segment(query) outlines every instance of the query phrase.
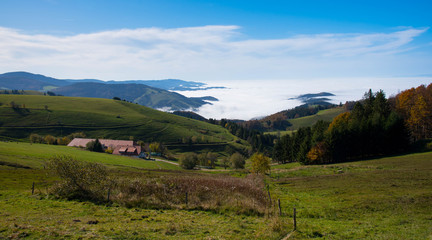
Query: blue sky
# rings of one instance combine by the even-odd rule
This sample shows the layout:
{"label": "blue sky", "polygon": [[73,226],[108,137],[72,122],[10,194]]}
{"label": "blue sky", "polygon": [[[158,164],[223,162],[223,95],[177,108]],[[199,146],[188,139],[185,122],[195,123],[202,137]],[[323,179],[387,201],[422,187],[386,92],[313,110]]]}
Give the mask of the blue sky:
{"label": "blue sky", "polygon": [[300,79],[321,78],[388,77],[432,75],[432,19],[430,15],[431,1],[287,1],[199,1],[195,0],[121,1],[79,0],[71,1],[49,0],[0,0],[0,72],[23,70],[61,78],[97,78],[107,80],[177,78],[208,82],[224,80],[275,79],[296,78]]}

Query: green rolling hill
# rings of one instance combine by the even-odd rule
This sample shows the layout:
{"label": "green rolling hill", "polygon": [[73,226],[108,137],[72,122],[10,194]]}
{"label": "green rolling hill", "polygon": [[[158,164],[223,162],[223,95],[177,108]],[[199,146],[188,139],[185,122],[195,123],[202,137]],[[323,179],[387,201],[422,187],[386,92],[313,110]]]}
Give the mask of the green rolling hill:
{"label": "green rolling hill", "polygon": [[244,147],[234,142],[236,138],[225,129],[219,126],[159,111],[143,106],[122,101],[107,99],[73,97],[51,96],[19,95],[2,95],[0,97],[0,135],[4,138],[27,139],[32,132],[43,135],[50,134],[54,136],[64,136],[76,132],[83,132],[89,137],[97,138],[126,139],[142,140],[147,142],[158,141],[168,144],[195,143],[204,144],[225,144],[229,143],[238,147]]}
{"label": "green rolling hill", "polygon": [[330,122],[337,116],[342,113],[346,111],[343,107],[334,107],[336,108],[332,108],[319,111],[318,113],[310,116],[307,116],[293,119],[289,119],[289,122],[293,125],[289,127],[288,126],[287,130],[292,131],[297,130],[302,127],[306,127],[311,126],[317,122],[317,121],[322,120]]}
{"label": "green rolling hill", "polygon": [[333,108],[322,110],[317,113],[313,115],[302,117],[287,120],[292,125],[288,127],[287,127],[286,131],[271,131],[265,133],[267,134],[289,134],[296,131],[300,128],[305,127],[310,127],[320,120],[331,122],[337,116],[342,113],[346,111],[343,107],[336,107],[334,108]]}

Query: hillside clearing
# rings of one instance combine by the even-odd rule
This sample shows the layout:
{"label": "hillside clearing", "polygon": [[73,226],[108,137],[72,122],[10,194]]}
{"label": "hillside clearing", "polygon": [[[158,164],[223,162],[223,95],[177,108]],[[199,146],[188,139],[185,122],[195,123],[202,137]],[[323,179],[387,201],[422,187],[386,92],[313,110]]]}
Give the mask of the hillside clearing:
{"label": "hillside clearing", "polygon": [[[47,175],[41,164],[51,155],[59,152],[74,154],[77,158],[87,161],[103,162],[115,175],[136,177],[142,175],[158,178],[167,176],[176,177],[223,178],[224,174],[243,178],[247,173],[234,171],[205,173],[199,171],[169,170],[158,170],[157,163],[164,168],[177,167],[168,163],[138,160],[132,158],[104,159],[109,154],[100,154],[59,146],[19,143],[1,143],[0,144],[0,162],[16,163],[17,166],[0,164],[0,238],[25,238],[37,239],[42,237],[50,239],[64,238],[173,239],[280,239],[292,231],[293,208],[297,208],[297,229],[289,239],[429,239],[432,235],[432,219],[429,215],[432,211],[432,175],[432,152],[406,155],[379,159],[328,165],[305,166],[295,163],[272,166],[272,174],[265,179],[269,185],[273,203],[280,199],[284,217],[278,218],[256,215],[239,214],[230,210],[220,212],[185,209],[154,209],[133,207],[129,208],[118,205],[100,205],[89,202],[70,201],[55,199],[46,195],[47,189],[55,179]],[[32,182],[36,182],[35,195],[31,195]],[[31,170],[19,166],[32,166]]]}

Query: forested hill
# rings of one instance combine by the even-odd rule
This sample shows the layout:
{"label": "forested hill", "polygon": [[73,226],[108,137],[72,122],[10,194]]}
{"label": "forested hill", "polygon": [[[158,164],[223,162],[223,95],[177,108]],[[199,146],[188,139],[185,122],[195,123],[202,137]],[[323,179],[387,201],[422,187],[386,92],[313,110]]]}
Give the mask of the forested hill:
{"label": "forested hill", "polygon": [[82,97],[105,98],[111,99],[116,97],[145,106],[157,109],[167,108],[170,110],[178,110],[194,108],[198,108],[205,104],[210,104],[210,103],[199,98],[189,98],[177,93],[140,84],[115,84],[93,83],[87,83],[83,82],[57,88],[53,90],[55,93],[67,96]]}
{"label": "forested hill", "polygon": [[206,104],[211,104],[211,101],[218,101],[214,97],[208,96],[201,98],[189,98],[177,93],[172,92],[168,90],[188,90],[207,89],[204,83],[179,80],[177,79],[153,80],[108,81],[108,82],[95,79],[81,79],[77,80],[65,79],[58,79],[36,74],[25,72],[11,72],[9,73],[0,74],[0,89],[11,90],[34,90],[44,92],[50,91],[60,95],[86,97],[109,98],[117,97],[132,102],[153,108],[158,108],[170,110],[177,110],[194,109]]}
{"label": "forested hill", "polygon": [[[316,164],[340,162],[377,156],[396,154],[410,149],[413,145],[432,137],[432,83],[428,86],[421,86],[404,91],[393,98],[387,99],[383,91],[374,93],[370,90],[365,95],[364,99],[355,103],[353,109],[338,116],[330,123],[319,121],[311,127],[303,127],[292,135],[284,135],[274,147],[274,159],[280,162],[290,162],[297,161],[307,164]],[[425,148],[431,148],[429,143]]]}

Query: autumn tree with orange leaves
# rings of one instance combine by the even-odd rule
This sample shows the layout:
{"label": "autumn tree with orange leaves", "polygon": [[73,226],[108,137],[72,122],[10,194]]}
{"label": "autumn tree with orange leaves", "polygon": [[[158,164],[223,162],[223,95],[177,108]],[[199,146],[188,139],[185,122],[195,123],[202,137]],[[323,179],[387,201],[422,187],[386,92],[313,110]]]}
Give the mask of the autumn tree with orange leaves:
{"label": "autumn tree with orange leaves", "polygon": [[413,142],[423,139],[430,138],[432,137],[432,84],[430,84],[426,87],[422,85],[416,88],[412,88],[408,90],[402,92],[396,96],[396,110],[404,117],[406,125],[410,132],[411,140]]}

